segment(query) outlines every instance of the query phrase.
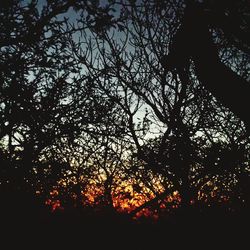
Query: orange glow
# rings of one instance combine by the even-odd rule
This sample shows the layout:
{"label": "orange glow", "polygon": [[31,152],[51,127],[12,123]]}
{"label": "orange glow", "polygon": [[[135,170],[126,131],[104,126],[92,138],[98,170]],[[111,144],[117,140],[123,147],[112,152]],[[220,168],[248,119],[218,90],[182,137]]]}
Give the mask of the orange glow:
{"label": "orange glow", "polygon": [[63,208],[62,208],[60,200],[56,199],[56,200],[47,199],[49,200],[46,200],[45,204],[50,207],[52,212],[56,211],[57,210],[63,210]]}
{"label": "orange glow", "polygon": [[[77,183],[75,178],[68,180],[61,180],[58,182],[58,186],[54,187],[49,193],[49,197],[46,201],[46,205],[51,208],[52,212],[63,209],[63,199],[65,192],[69,196],[73,203],[78,201],[78,205],[85,206],[90,206],[95,209],[99,210],[108,205],[105,194],[107,190],[105,190],[104,185],[105,179],[100,182],[93,180],[89,181],[89,184],[82,185],[82,189],[80,192],[72,191],[76,185],[80,186],[81,184]],[[112,202],[112,204],[116,211],[123,213],[129,213],[140,207],[144,204],[154,199],[158,195],[165,192],[165,189],[160,180],[154,177],[153,182],[153,187],[149,188],[143,183],[138,182],[134,179],[130,179],[122,181],[118,180],[114,180],[110,195]],[[137,212],[134,218],[148,217],[156,221],[160,216],[180,207],[181,201],[181,196],[179,192],[175,190],[164,198],[154,202],[154,204],[143,208]],[[190,205],[195,205],[196,201],[201,201],[210,206],[214,202],[222,203],[229,202],[229,196],[221,193],[219,188],[210,180],[205,183],[197,193],[197,196],[190,200]]]}
{"label": "orange glow", "polygon": [[[141,206],[145,203],[155,198],[157,196],[149,189],[142,185],[138,186],[135,182],[135,180],[121,182],[112,192],[112,198],[113,206],[118,212],[123,213],[129,213],[137,208]],[[156,221],[159,217],[159,211],[165,211],[171,208],[178,208],[178,204],[181,202],[180,195],[178,191],[174,191],[171,195],[167,195],[158,205],[159,209],[143,208],[135,215],[135,219],[142,217],[149,217]],[[92,182],[91,185],[87,185],[85,190],[82,190],[81,193],[82,206],[90,205],[94,208],[100,206],[104,193],[104,188]],[[46,205],[50,207],[52,211],[59,210],[63,209],[62,204],[59,197],[60,195],[60,191],[54,188],[50,193],[50,198],[46,200]],[[161,184],[156,182],[157,188],[159,190],[159,194],[165,191]],[[72,192],[71,196],[72,200],[76,200],[78,198],[76,194]],[[59,183],[64,187],[64,181]]]}

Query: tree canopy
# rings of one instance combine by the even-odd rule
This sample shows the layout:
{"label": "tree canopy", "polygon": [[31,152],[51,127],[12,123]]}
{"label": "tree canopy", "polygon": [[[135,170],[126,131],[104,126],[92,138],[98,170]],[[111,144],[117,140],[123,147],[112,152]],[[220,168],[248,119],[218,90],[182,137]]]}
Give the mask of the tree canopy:
{"label": "tree canopy", "polygon": [[172,218],[182,221],[199,220],[200,216],[221,216],[245,214],[249,206],[249,123],[248,108],[250,91],[249,78],[249,6],[245,0],[235,1],[189,0],[85,1],[65,0],[29,1],[13,0],[0,3],[0,193],[3,198],[2,215],[8,214],[5,220],[22,220],[22,214],[50,218],[51,214],[67,218],[68,214],[84,218],[120,218],[138,221],[149,220],[171,223]]}

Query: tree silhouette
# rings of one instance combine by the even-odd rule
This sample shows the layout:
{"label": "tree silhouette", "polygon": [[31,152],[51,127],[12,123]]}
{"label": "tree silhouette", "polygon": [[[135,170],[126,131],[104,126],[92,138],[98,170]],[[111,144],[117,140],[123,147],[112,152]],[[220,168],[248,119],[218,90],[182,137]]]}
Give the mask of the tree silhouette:
{"label": "tree silhouette", "polygon": [[[70,164],[60,157],[56,159],[55,149],[66,143],[72,144],[77,137],[92,124],[102,123],[103,118],[112,108],[111,102],[94,93],[91,80],[88,76],[77,74],[81,70],[74,58],[73,50],[75,45],[72,37],[74,33],[85,28],[76,29],[69,23],[67,18],[59,18],[60,14],[66,14],[69,8],[74,5],[76,9],[94,9],[98,11],[97,5],[67,1],[49,1],[43,6],[39,8],[36,2],[26,3],[19,1],[12,1],[1,4],[1,84],[1,117],[0,134],[3,150],[1,185],[1,190],[14,200],[17,192],[21,196],[18,191],[35,193],[43,185],[44,189],[50,181],[50,186],[63,176]],[[96,13],[92,11],[90,17]]]}
{"label": "tree silhouette", "polygon": [[[247,13],[249,13],[248,4],[244,1],[220,1],[220,4],[213,1],[203,1],[199,2],[193,1],[187,1],[180,27],[173,39],[169,55],[163,59],[163,64],[169,69],[175,66],[178,70],[188,66],[190,58],[193,62],[195,67],[195,72],[198,78],[211,93],[224,105],[237,115],[245,124],[248,129],[249,125],[249,118],[246,109],[248,105],[248,94],[250,89],[249,84],[249,76],[247,73],[247,61],[249,61],[249,40],[246,36],[250,29],[247,25]],[[233,59],[245,62],[245,66],[246,74],[239,71],[235,72],[233,65]],[[224,56],[222,51],[226,49],[229,54],[236,54],[238,58],[232,57]]]}
{"label": "tree silhouette", "polygon": [[249,119],[246,111],[249,89],[248,68],[249,46],[247,34],[249,28],[246,21],[249,10],[245,1],[178,1],[71,1],[67,0],[39,2],[33,1],[29,3],[15,0],[0,4],[0,25],[1,29],[0,54],[0,116],[0,187],[4,205],[1,210],[8,220],[14,214],[12,222],[18,221],[22,224],[29,213],[42,214],[45,221],[58,232],[64,223],[71,228],[90,220],[86,227],[111,224],[132,219],[138,222],[137,226],[157,219],[179,229],[184,225],[201,226],[202,221],[208,223],[231,214],[239,214],[249,208],[249,138],[248,129]]}

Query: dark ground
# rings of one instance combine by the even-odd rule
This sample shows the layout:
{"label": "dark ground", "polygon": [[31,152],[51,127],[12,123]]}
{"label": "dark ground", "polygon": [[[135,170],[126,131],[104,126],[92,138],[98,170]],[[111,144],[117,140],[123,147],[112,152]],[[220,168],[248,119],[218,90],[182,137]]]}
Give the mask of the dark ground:
{"label": "dark ground", "polygon": [[176,213],[177,214],[158,221],[146,220],[135,221],[119,214],[101,213],[97,214],[90,211],[82,211],[76,209],[65,212],[56,212],[52,213],[43,207],[39,203],[27,202],[31,199],[24,200],[24,196],[12,196],[8,195],[4,197],[2,192],[1,198],[0,215],[1,228],[0,241],[4,247],[0,247],[0,249],[95,249],[143,249],[223,249],[248,249],[250,244],[250,218],[249,214],[250,210],[246,208],[240,212],[234,213],[226,213],[222,210],[214,209],[210,208],[201,212],[195,209],[189,211]]}
{"label": "dark ground", "polygon": [[213,213],[200,215],[180,215],[165,221],[151,222],[153,221],[142,221],[140,222],[130,221],[120,216],[96,215],[82,215],[74,213],[35,214],[20,213],[16,212],[15,214],[11,213],[2,214],[1,237],[8,247],[0,249],[25,249],[22,247],[33,249],[138,249],[195,249],[248,249],[250,240],[249,231],[250,222],[249,218],[242,214],[232,215],[215,214]]}

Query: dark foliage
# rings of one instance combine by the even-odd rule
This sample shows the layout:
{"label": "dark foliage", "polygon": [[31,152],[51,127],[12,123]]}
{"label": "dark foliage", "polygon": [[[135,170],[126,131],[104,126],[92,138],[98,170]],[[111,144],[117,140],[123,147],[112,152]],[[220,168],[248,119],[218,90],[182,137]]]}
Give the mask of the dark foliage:
{"label": "dark foliage", "polygon": [[249,223],[250,194],[249,121],[248,111],[250,90],[249,79],[249,5],[246,0],[234,1],[181,1],[76,1],[72,0],[36,1],[11,0],[0,2],[0,218],[3,230],[1,237],[28,242],[32,239],[47,248],[50,240],[55,247],[78,245],[117,249],[122,245],[142,249],[152,245],[157,250],[163,243],[167,246],[178,246],[181,237],[189,248],[202,239],[204,245],[218,238],[223,246],[246,236],[243,227]]}

